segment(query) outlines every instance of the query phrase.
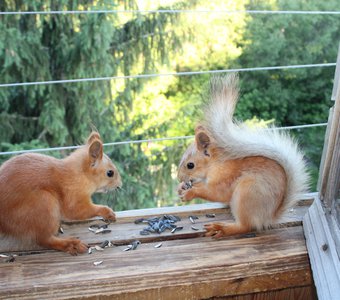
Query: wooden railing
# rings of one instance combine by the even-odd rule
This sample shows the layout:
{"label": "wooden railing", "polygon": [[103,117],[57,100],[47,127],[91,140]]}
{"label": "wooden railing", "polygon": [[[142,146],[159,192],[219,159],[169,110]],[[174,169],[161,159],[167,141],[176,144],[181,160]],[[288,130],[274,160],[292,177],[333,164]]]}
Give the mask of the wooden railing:
{"label": "wooden railing", "polygon": [[[302,227],[302,219],[313,200],[314,195],[310,195],[291,211],[285,221],[271,230],[216,240],[204,236],[203,225],[213,221],[233,221],[229,208],[219,204],[210,203],[206,204],[117,212],[117,223],[110,224],[108,228],[111,232],[104,234],[96,234],[88,230],[91,224],[103,223],[99,220],[89,220],[85,222],[74,222],[63,224],[63,235],[77,236],[94,248],[107,240],[112,243],[112,247],[97,250],[93,248],[92,253],[75,256],[60,252],[34,248],[8,252],[0,242],[0,253],[9,255],[0,259],[0,299],[182,299],[205,299],[219,297],[226,299],[241,299],[247,295],[257,295],[258,299],[269,297],[277,299],[311,299],[315,297],[312,277]],[[135,219],[164,215],[169,214],[182,218],[175,225],[184,228],[173,233],[169,230],[160,233],[153,233],[141,236],[140,232],[147,224],[134,224]],[[135,240],[141,241],[135,250],[124,251]],[[198,217],[193,224],[188,217],[193,215]],[[215,214],[214,218],[208,218],[205,214]]]}

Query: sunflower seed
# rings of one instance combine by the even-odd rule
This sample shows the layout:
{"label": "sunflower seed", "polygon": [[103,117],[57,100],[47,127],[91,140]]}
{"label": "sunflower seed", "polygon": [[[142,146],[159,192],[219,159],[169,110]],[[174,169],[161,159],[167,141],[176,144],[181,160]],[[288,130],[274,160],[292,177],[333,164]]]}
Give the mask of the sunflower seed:
{"label": "sunflower seed", "polygon": [[183,226],[179,226],[174,228],[171,230],[171,233],[175,233],[175,232],[183,229]]}
{"label": "sunflower seed", "polygon": [[198,231],[199,229],[197,227],[191,226],[191,227],[193,230]]}
{"label": "sunflower seed", "polygon": [[96,267],[97,266],[103,263],[103,261],[96,261],[93,263]]}
{"label": "sunflower seed", "polygon": [[10,262],[14,262],[15,260],[15,256],[13,255],[11,255],[4,261],[8,263]]}
{"label": "sunflower seed", "polygon": [[100,228],[99,229],[95,231],[95,234],[101,233],[104,234],[110,233],[112,231],[110,229]]}
{"label": "sunflower seed", "polygon": [[162,245],[162,243],[158,243],[160,244],[157,244],[153,247],[157,248],[160,248]]}
{"label": "sunflower seed", "polygon": [[242,236],[242,237],[247,238],[251,238],[256,237],[256,233],[248,233],[243,235]]}
{"label": "sunflower seed", "polygon": [[190,181],[186,182],[185,183],[183,186],[183,189],[186,190],[192,188],[192,182]]}
{"label": "sunflower seed", "polygon": [[206,216],[208,218],[215,218],[216,216],[216,215],[212,213],[212,214],[207,213]]}
{"label": "sunflower seed", "polygon": [[195,224],[195,222],[193,218],[192,217],[191,215],[189,218],[189,219],[191,222],[191,223]]}
{"label": "sunflower seed", "polygon": [[135,250],[136,250],[136,249],[138,246],[139,245],[142,243],[138,240],[134,240],[136,241],[133,241],[131,245],[133,247],[130,249]]}
{"label": "sunflower seed", "polygon": [[94,229],[99,229],[100,227],[100,225],[98,224],[92,224],[92,226],[91,224],[89,228]]}
{"label": "sunflower seed", "polygon": [[64,232],[63,228],[61,227],[59,227],[59,233],[63,234]]}
{"label": "sunflower seed", "polygon": [[160,217],[151,217],[147,219],[139,219],[135,220],[136,225],[137,224],[142,223],[148,223],[149,226],[145,228],[141,231],[140,232],[141,235],[147,235],[151,233],[158,233],[160,234],[166,230],[169,229],[170,231],[177,226],[174,223],[181,220],[179,217],[171,215],[164,215]]}
{"label": "sunflower seed", "polygon": [[100,245],[101,248],[109,247],[109,243],[111,243],[107,240],[103,241]]}
{"label": "sunflower seed", "polygon": [[140,219],[136,219],[134,222],[135,224],[139,224],[144,222],[146,220],[143,218],[138,218]]}
{"label": "sunflower seed", "polygon": [[98,251],[103,251],[105,250],[101,247],[97,245],[95,245],[94,248],[95,249]]}

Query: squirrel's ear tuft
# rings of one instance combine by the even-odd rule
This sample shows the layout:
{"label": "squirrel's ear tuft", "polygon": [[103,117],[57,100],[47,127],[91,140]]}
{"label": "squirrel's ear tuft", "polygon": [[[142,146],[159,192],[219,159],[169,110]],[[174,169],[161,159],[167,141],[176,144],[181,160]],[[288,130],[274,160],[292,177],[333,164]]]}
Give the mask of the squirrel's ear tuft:
{"label": "squirrel's ear tuft", "polygon": [[101,141],[101,139],[100,134],[96,131],[92,131],[90,135],[87,140],[87,144],[90,145],[93,141],[97,140]]}
{"label": "squirrel's ear tuft", "polygon": [[205,133],[205,127],[202,125],[197,125],[195,129],[195,134],[199,132],[204,131]]}
{"label": "squirrel's ear tuft", "polygon": [[207,133],[203,130],[201,131],[196,129],[195,137],[197,148],[200,151],[206,150],[209,146],[211,142],[210,138]]}
{"label": "squirrel's ear tuft", "polygon": [[95,139],[90,143],[89,148],[89,158],[92,166],[97,160],[101,160],[103,156],[103,146],[101,140]]}

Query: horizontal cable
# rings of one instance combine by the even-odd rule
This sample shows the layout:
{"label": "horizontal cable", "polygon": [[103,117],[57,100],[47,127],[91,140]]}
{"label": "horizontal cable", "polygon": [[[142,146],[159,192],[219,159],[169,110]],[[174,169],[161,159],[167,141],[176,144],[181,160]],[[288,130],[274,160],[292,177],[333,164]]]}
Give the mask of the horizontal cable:
{"label": "horizontal cable", "polygon": [[102,77],[88,78],[74,79],[60,80],[44,81],[34,82],[12,83],[8,83],[0,84],[0,87],[8,87],[27,86],[36,85],[57,84],[70,83],[85,82],[89,82],[111,80],[122,79],[143,78],[147,78],[167,76],[185,76],[203,74],[211,74],[226,73],[237,72],[258,71],[269,70],[292,69],[304,68],[323,67],[331,67],[336,66],[336,63],[324,63],[320,64],[293,65],[283,66],[263,67],[241,68],[234,69],[216,70],[202,71],[180,72],[163,73],[149,74],[145,74],[122,76]]}
{"label": "horizontal cable", "polygon": [[[175,137],[162,138],[152,139],[137,140],[117,142],[108,143],[104,143],[103,146],[111,146],[131,144],[135,144],[155,142],[166,141],[173,140],[188,139],[194,138],[194,136],[179,136]],[[57,151],[66,150],[71,150],[79,148],[83,146],[66,146],[64,147],[45,148],[39,149],[23,150],[4,152],[0,152],[0,155],[10,155],[26,153],[39,152]],[[326,126],[328,124],[326,123],[318,123],[316,124],[312,124],[300,125],[283,127],[271,128],[268,129],[272,130],[285,130],[300,129],[314,127]]]}
{"label": "horizontal cable", "polygon": [[98,14],[103,13],[107,14],[120,13],[126,13],[130,14],[142,13],[140,14],[146,13],[150,14],[161,13],[175,14],[186,13],[207,13],[230,14],[272,14],[276,15],[280,14],[311,15],[339,15],[340,11],[295,11],[291,10],[285,11],[258,10],[190,10],[168,9],[160,10],[75,10],[53,11],[12,11],[0,12],[0,15],[35,15],[70,14]]}
{"label": "horizontal cable", "polygon": [[327,126],[327,123],[317,123],[315,124],[307,124],[303,125],[289,126],[273,128],[270,129],[274,130],[284,130],[301,129],[313,127],[316,127]]}

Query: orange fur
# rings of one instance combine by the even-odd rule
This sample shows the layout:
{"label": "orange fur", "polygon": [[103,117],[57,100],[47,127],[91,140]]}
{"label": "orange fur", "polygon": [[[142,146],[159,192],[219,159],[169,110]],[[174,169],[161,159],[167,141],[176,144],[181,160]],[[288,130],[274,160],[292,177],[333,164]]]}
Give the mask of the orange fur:
{"label": "orange fur", "polygon": [[[10,236],[20,240],[30,240],[41,246],[67,252],[74,255],[86,251],[87,245],[75,238],[61,238],[56,236],[61,220],[80,220],[100,216],[110,221],[115,221],[115,215],[112,209],[106,206],[92,204],[91,195],[96,192],[102,192],[115,189],[121,186],[121,179],[117,169],[110,159],[103,152],[103,145],[98,133],[94,132],[89,136],[87,144],[78,149],[62,160],[39,154],[23,154],[12,158],[5,162],[0,168],[0,233],[6,236]],[[113,171],[112,176],[108,176],[108,171]]]}
{"label": "orange fur", "polygon": [[[223,160],[223,151],[215,145],[210,145],[205,148],[200,148],[200,141],[199,144],[193,144],[182,161],[179,170],[178,177],[181,182],[178,188],[178,192],[182,201],[189,201],[195,198],[199,198],[211,201],[230,203],[231,209],[237,223],[223,225],[220,223],[211,224],[206,226],[207,236],[213,236],[217,237],[245,233],[250,231],[255,228],[261,227],[262,221],[257,219],[263,217],[267,217],[270,224],[278,213],[285,195],[286,184],[286,177],[283,168],[276,162],[270,159],[259,156],[230,160]],[[192,181],[192,188],[186,189],[184,183]],[[190,161],[196,166],[192,169],[188,169],[187,165]]]}
{"label": "orange fur", "polygon": [[267,228],[279,220],[283,213],[297,202],[301,194],[307,192],[309,179],[303,156],[294,140],[285,133],[273,130],[252,129],[241,123],[234,122],[233,115],[238,99],[238,77],[234,73],[225,77],[216,77],[211,80],[211,98],[204,111],[202,120],[195,130],[195,142],[186,150],[179,165],[178,176],[180,183],[178,187],[178,194],[183,201],[188,201],[194,198],[200,198],[212,201],[230,203],[231,211],[235,219],[235,223],[229,224],[214,223],[206,226],[207,235],[218,237],[244,233],[255,229],[259,230]]}

